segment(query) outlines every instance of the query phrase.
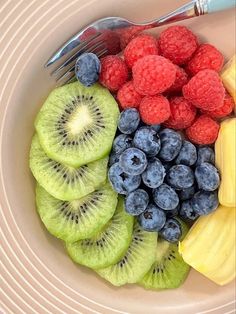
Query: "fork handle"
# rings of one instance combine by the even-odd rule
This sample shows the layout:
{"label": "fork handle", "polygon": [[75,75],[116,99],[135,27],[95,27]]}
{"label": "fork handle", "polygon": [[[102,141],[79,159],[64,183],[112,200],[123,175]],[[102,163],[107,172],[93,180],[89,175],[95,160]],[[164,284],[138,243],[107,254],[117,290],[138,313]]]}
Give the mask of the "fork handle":
{"label": "fork handle", "polygon": [[224,10],[235,7],[235,0],[194,0],[180,7],[174,11],[173,11],[168,14],[161,17],[156,21],[151,22],[151,26],[154,27],[164,25],[166,24],[175,22],[180,21],[194,17],[211,13]]}

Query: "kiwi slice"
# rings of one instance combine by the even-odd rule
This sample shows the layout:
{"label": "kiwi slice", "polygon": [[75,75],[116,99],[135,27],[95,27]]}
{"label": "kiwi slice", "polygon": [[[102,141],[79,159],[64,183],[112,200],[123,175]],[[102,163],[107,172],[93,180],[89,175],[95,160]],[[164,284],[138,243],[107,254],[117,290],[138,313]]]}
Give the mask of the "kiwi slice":
{"label": "kiwi slice", "polygon": [[139,281],[150,268],[153,263],[155,259],[155,255],[157,242],[157,233],[144,231],[135,219],[131,243],[130,244],[128,249],[122,258],[115,264],[111,266],[101,269],[97,270],[97,273],[102,277],[116,286],[120,286],[129,283],[135,283]]}
{"label": "kiwi slice", "polygon": [[99,231],[112,217],[115,211],[117,203],[117,195],[113,190],[109,184],[107,184],[82,198],[71,201],[62,201],[55,198],[48,193],[44,188],[37,184],[36,191],[36,205],[41,219],[50,233],[59,238],[67,242],[73,242],[91,237]]}
{"label": "kiwi slice", "polygon": [[133,225],[133,217],[127,214],[124,209],[124,200],[120,196],[118,203],[117,208],[114,215],[110,221],[104,226],[102,230],[93,237],[88,239],[81,240],[77,242],[71,243],[67,243],[66,246],[68,253],[73,260],[78,263],[91,268],[96,269],[103,268],[116,263],[124,254],[127,250],[131,241],[132,237]]}
{"label": "kiwi slice", "polygon": [[32,140],[30,155],[30,167],[34,176],[40,185],[49,193],[56,198],[63,200],[72,200],[80,198],[92,192],[97,188],[104,184],[106,180],[108,157],[102,159],[77,168],[67,166],[55,161],[48,157],[40,145],[37,133],[35,134]]}
{"label": "kiwi slice", "polygon": [[38,133],[40,142],[44,150],[49,157],[64,164],[67,164],[73,167],[77,167],[102,158],[108,154],[112,146],[113,139],[115,135],[119,113],[118,105],[108,90],[96,84],[89,88],[82,85],[78,82],[74,82],[57,88],[51,92],[41,109],[35,121],[35,126]]}
{"label": "kiwi slice", "polygon": [[[156,260],[148,271],[139,283],[141,285],[147,289],[151,289],[155,290],[177,288],[182,284],[186,278],[190,269],[189,265],[185,263],[178,251],[178,243],[170,243],[162,239],[158,238],[156,252]],[[186,234],[188,229],[187,225],[178,219],[182,226],[182,239]]]}

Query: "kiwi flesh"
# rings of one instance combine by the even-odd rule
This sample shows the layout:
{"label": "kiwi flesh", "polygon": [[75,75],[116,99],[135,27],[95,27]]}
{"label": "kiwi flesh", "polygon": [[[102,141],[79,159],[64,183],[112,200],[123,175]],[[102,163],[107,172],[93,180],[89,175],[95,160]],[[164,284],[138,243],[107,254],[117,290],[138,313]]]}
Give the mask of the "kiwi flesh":
{"label": "kiwi flesh", "polygon": [[134,225],[131,243],[130,243],[129,247],[121,259],[115,264],[102,269],[96,270],[99,275],[111,283],[116,286],[120,286],[129,283],[135,283],[139,281],[144,275],[155,261],[155,256],[157,241],[157,232],[148,232],[143,230],[135,219]]}
{"label": "kiwi flesh", "polygon": [[79,199],[71,201],[65,201],[59,200],[50,195],[44,188],[37,184],[36,189],[36,203],[38,212],[42,221],[50,233],[59,238],[67,242],[74,242],[83,239],[89,238],[101,230],[104,225],[111,219],[115,211],[117,203],[117,195],[113,190],[109,184],[105,185],[91,193]]}
{"label": "kiwi flesh", "polygon": [[77,81],[57,88],[51,92],[42,107],[35,121],[35,127],[38,134],[40,142],[44,150],[49,157],[61,163],[74,167],[78,167],[102,158],[110,152],[114,136],[116,132],[119,113],[118,105],[109,91],[98,84],[89,87],[85,87]]}
{"label": "kiwi flesh", "polygon": [[[155,261],[149,270],[145,275],[139,282],[140,285],[147,289],[159,290],[164,289],[171,289],[179,287],[184,281],[189,273],[190,267],[189,265],[185,263],[178,251],[178,243],[170,243],[158,237],[156,252],[156,259]],[[179,220],[181,222],[182,230],[182,239],[186,234],[188,229],[186,224]]]}
{"label": "kiwi flesh", "polygon": [[41,147],[37,134],[35,134],[32,140],[30,155],[30,167],[34,176],[40,185],[49,193],[56,198],[63,200],[71,200],[78,199],[92,192],[106,182],[107,171],[108,157],[90,163],[77,168],[71,167],[60,163],[49,158]]}
{"label": "kiwi flesh", "polygon": [[133,223],[134,218],[126,213],[124,209],[124,202],[123,198],[119,197],[118,202],[117,208],[111,220],[105,225],[101,231],[91,238],[86,239],[82,240],[72,243],[66,243],[66,248],[69,255],[75,262],[88,267],[95,269],[104,268],[116,263],[124,254],[127,250],[132,239]]}

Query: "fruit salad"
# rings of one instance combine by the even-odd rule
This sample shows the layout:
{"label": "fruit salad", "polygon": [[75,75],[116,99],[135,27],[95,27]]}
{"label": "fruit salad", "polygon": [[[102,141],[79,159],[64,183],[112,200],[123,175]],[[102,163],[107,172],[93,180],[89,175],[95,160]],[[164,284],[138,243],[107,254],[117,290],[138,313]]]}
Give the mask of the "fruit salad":
{"label": "fruit salad", "polygon": [[210,43],[203,42],[188,28],[180,25],[167,27],[157,38],[142,29],[127,28],[124,32],[117,32],[117,44],[121,45],[122,53],[118,55],[109,55],[99,59],[94,53],[85,53],[79,56],[75,65],[75,82],[57,88],[51,92],[35,119],[35,130],[30,149],[30,168],[36,180],[36,200],[37,212],[44,225],[51,234],[64,242],[65,250],[74,262],[89,268],[113,285],[137,284],[147,289],[171,289],[179,287],[185,280],[192,267],[219,285],[228,284],[235,276],[235,260],[236,168],[236,119],[234,115],[235,101],[235,57],[225,65],[224,55]]}

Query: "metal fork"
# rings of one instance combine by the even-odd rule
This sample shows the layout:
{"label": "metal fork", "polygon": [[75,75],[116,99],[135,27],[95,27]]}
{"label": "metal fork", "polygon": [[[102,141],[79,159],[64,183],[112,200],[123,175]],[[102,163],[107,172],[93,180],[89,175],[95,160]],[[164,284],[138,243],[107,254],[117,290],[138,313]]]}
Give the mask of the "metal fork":
{"label": "metal fork", "polygon": [[71,38],[49,58],[44,67],[48,67],[56,63],[60,60],[64,61],[54,69],[51,74],[59,85],[68,83],[74,80],[74,72],[76,59],[85,52],[94,52],[98,57],[102,57],[108,54],[116,54],[120,52],[119,34],[126,29],[131,27],[135,28],[139,31],[160,26],[194,17],[203,15],[235,7],[235,0],[194,0],[165,15],[155,20],[143,23],[135,23],[120,17],[109,17],[100,19],[92,23],[78,32]]}

